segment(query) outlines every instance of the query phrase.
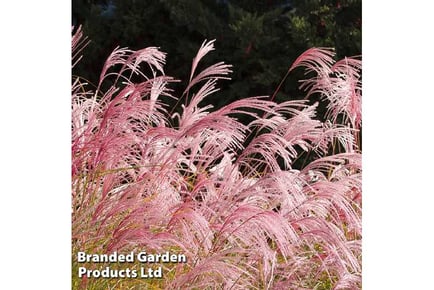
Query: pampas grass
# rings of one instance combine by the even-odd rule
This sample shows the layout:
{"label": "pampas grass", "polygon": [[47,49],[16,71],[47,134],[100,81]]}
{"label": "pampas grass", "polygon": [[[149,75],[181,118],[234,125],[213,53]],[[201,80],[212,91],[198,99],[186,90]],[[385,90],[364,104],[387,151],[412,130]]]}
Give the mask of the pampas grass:
{"label": "pampas grass", "polygon": [[[302,81],[302,87],[307,89],[306,100],[288,101],[278,104],[266,96],[247,97],[217,110],[206,104],[207,98],[218,89],[217,80],[230,78],[231,66],[221,62],[197,72],[201,59],[214,49],[213,41],[204,41],[193,61],[189,83],[181,96],[174,96],[169,86],[175,79],[164,74],[165,54],[155,47],[135,51],[118,47],[108,58],[103,68],[98,86],[92,92],[81,78],[74,77],[72,88],[72,226],[73,288],[78,289],[129,289],[136,286],[144,289],[361,289],[361,154],[358,144],[361,125],[361,100],[360,61],[352,57],[335,63],[332,49],[314,48],[301,55],[290,68],[306,67],[310,77]],[[96,254],[137,251],[153,253],[171,252],[186,254],[186,264],[162,263],[164,279],[107,279],[77,278],[77,255],[79,251]],[[319,93],[328,107],[327,121],[322,122],[315,117],[318,104],[310,105],[307,98],[314,93]],[[72,48],[76,64],[85,41],[79,28],[73,37]],[[161,96],[174,98],[182,104],[182,111],[173,115]],[[312,159],[301,168],[294,168],[295,159],[304,158],[308,153]],[[244,113],[254,120],[245,125],[236,118]],[[87,265],[95,268],[107,266],[102,264]],[[103,91],[103,82],[109,88]]]}

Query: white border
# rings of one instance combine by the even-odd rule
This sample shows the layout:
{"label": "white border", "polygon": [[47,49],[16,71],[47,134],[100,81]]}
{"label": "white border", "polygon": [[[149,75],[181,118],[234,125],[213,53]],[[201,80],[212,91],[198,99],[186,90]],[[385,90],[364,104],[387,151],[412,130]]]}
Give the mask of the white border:
{"label": "white border", "polygon": [[71,76],[70,49],[71,21],[70,3],[66,1],[7,1],[2,4],[0,15],[0,29],[2,42],[0,46],[1,64],[0,138],[1,166],[1,198],[0,209],[1,233],[0,244],[2,265],[0,289],[71,289],[71,253],[70,246],[71,224],[70,213],[70,82]]}
{"label": "white border", "polygon": [[433,77],[432,69],[434,64],[432,53],[433,36],[432,27],[432,7],[422,1],[363,1],[363,145],[363,289],[429,289],[433,287],[432,277],[434,256],[433,251],[433,201],[434,189],[430,184],[433,179],[432,167],[434,163],[432,150],[434,133],[432,117],[434,113],[433,100],[434,94],[432,89]]}

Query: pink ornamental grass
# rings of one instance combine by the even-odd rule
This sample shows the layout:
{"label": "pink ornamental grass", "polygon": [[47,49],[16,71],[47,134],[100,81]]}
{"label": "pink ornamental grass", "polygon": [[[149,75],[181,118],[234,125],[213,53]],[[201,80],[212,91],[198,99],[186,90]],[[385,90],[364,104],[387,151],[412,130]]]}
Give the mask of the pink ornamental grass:
{"label": "pink ornamental grass", "polygon": [[[182,97],[173,96],[169,86],[174,79],[164,75],[165,54],[157,48],[148,48],[137,51],[117,48],[106,61],[96,91],[92,93],[78,77],[74,79],[72,89],[72,232],[73,266],[78,251],[97,254],[135,251],[184,253],[187,257],[187,264],[163,264],[164,279],[154,280],[78,279],[73,272],[74,288],[122,287],[145,286],[160,289],[304,289],[361,289],[361,155],[355,140],[361,125],[360,104],[360,62],[352,58],[334,63],[332,50],[312,49],[303,54],[289,70],[302,65],[316,74],[301,85],[309,89],[308,95],[318,91],[327,103],[329,121],[323,123],[315,118],[317,104],[310,105],[305,101],[289,101],[278,104],[265,97],[252,97],[239,100],[213,112],[211,105],[201,106],[211,94],[218,90],[217,80],[229,78],[230,66],[221,62],[196,73],[202,58],[214,49],[213,42],[204,41],[193,61],[190,80]],[[161,96],[169,96],[178,100],[185,97],[181,113],[171,115],[170,110],[161,100]],[[83,42],[79,28],[72,41],[74,59],[78,60]],[[294,161],[305,156],[305,151],[316,158],[301,168],[293,168]],[[237,114],[247,114],[255,119],[248,124],[243,124],[236,119]],[[141,82],[131,82],[132,75],[141,76]],[[103,81],[110,84],[106,92],[101,91]],[[145,63],[151,75],[146,75],[141,69]],[[251,133],[255,137],[245,146],[246,140]]]}

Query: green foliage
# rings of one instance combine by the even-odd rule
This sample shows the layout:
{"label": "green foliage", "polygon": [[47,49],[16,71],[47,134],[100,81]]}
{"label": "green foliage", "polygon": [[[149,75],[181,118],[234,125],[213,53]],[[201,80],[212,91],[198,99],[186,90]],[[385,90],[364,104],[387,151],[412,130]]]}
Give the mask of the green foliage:
{"label": "green foliage", "polygon": [[[237,99],[255,95],[272,95],[281,80],[296,57],[310,47],[334,47],[338,58],[361,54],[361,0],[347,1],[325,0],[326,1],[284,0],[255,1],[239,0],[225,1],[219,0],[140,0],[115,0],[111,1],[73,0],[73,18],[77,24],[83,24],[83,31],[93,40],[86,50],[86,56],[76,68],[76,73],[92,83],[96,83],[105,58],[116,46],[127,47],[134,49],[150,46],[158,46],[168,54],[165,72],[169,75],[175,75],[184,80],[188,79],[191,61],[198,46],[205,39],[216,39],[216,53],[206,60],[204,66],[221,59],[233,65],[232,81],[220,84],[221,90],[209,100],[217,109]],[[302,72],[295,72],[286,80],[274,100],[280,102],[290,99],[299,99],[303,95],[298,89],[298,80],[303,78]],[[171,86],[178,93],[185,87],[186,83],[176,83]]]}

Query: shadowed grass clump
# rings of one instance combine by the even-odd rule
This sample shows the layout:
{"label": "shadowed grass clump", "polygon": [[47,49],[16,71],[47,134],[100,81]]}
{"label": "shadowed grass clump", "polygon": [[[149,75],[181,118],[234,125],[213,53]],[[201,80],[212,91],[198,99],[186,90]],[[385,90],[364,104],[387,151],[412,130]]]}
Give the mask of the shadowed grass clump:
{"label": "shadowed grass clump", "polygon": [[[361,153],[358,146],[361,123],[361,104],[360,61],[350,57],[335,63],[332,50],[313,48],[301,55],[290,68],[305,67],[309,77],[301,83],[307,90],[306,100],[288,101],[277,104],[265,95],[238,100],[216,111],[206,104],[207,97],[218,90],[216,81],[229,78],[231,66],[221,62],[199,71],[200,60],[214,49],[212,41],[204,41],[193,61],[189,83],[180,97],[171,95],[170,84],[176,80],[164,74],[165,54],[154,46],[135,51],[124,48],[116,48],[103,66],[99,84],[92,92],[80,77],[73,77],[72,94],[72,229],[73,289],[129,289],[135,287],[144,289],[361,289]],[[172,252],[186,254],[187,263],[162,263],[164,279],[109,279],[77,278],[77,255],[79,251],[95,254],[125,253],[143,251],[150,253]],[[317,104],[308,105],[308,97],[319,92],[328,106],[328,121],[322,122],[315,118]],[[79,28],[72,38],[73,60],[77,62],[85,41]],[[294,162],[307,152],[313,159],[301,168],[294,168]],[[169,97],[178,101],[182,109],[176,113],[163,102]],[[252,121],[246,125],[237,120],[239,115],[249,115]],[[94,262],[88,268],[103,269],[107,264]],[[111,265],[112,268],[139,267],[134,264]],[[110,88],[102,92],[103,83]]]}

